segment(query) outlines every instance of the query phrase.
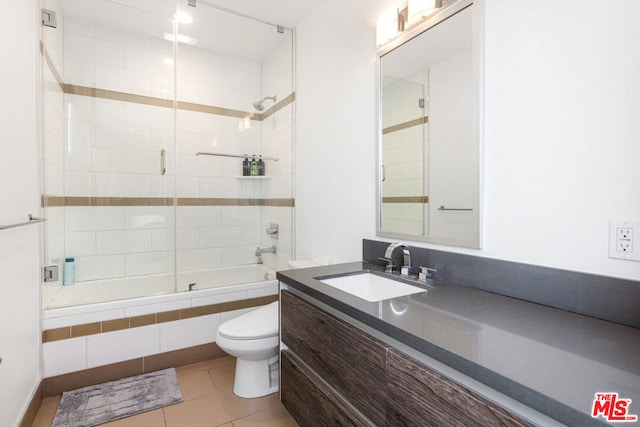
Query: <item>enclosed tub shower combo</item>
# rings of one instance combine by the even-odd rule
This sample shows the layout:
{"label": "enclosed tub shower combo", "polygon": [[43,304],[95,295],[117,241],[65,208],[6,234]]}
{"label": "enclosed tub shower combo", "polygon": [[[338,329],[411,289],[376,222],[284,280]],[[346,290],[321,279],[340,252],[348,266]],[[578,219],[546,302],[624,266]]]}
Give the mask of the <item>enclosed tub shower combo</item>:
{"label": "enclosed tub shower combo", "polygon": [[[44,352],[45,377],[55,377],[116,363],[214,343],[218,326],[225,321],[276,299],[275,270],[286,268],[293,251],[293,117],[295,97],[293,86],[293,31],[214,7],[205,1],[169,0],[133,7],[131,2],[100,0],[44,0],[43,5],[57,20],[41,29],[43,145],[42,149],[43,215],[47,220],[43,228]],[[260,162],[260,170],[246,174],[244,160]]]}

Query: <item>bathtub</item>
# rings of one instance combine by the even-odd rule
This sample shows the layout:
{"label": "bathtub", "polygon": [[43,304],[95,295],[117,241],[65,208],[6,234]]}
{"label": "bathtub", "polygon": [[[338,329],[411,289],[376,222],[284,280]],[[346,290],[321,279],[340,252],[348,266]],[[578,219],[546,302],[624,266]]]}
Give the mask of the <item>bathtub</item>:
{"label": "bathtub", "polygon": [[[220,324],[266,303],[261,300],[278,295],[278,285],[274,271],[263,265],[246,265],[203,271],[194,271],[178,274],[178,287],[183,291],[175,292],[173,275],[158,275],[75,283],[71,286],[58,286],[54,297],[43,312],[43,358],[44,374],[46,378],[179,350],[189,352],[191,348],[215,342],[217,329]],[[224,306],[212,314],[202,312],[194,318],[189,311],[199,307],[217,307]],[[94,327],[88,334],[73,335],[75,326]],[[180,313],[180,319],[160,320],[160,315]],[[125,320],[123,328],[106,330],[105,326],[114,322],[121,324]],[[134,325],[133,319],[149,318],[155,319],[148,323]],[[189,283],[196,283],[197,290],[187,291]],[[65,332],[64,338],[59,336],[59,332]],[[188,316],[181,316],[186,309]],[[242,301],[246,304],[235,304]]]}
{"label": "bathtub", "polygon": [[275,279],[275,271],[261,263],[205,270],[182,272],[177,273],[177,290],[175,287],[173,274],[159,274],[77,282],[70,286],[45,286],[45,310],[68,307],[155,296],[189,291],[189,285],[194,284],[193,291],[270,281]]}

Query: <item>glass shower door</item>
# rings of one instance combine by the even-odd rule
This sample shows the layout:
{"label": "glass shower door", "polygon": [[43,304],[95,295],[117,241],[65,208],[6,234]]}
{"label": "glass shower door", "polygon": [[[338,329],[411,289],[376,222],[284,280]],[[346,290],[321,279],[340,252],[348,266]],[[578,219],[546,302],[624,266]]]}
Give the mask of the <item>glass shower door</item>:
{"label": "glass shower door", "polygon": [[[293,35],[291,30],[278,26],[261,22],[204,4],[198,3],[196,8],[185,8],[190,17],[178,25],[177,68],[177,179],[176,184],[177,206],[177,247],[178,291],[185,290],[194,282],[199,289],[275,279],[274,270],[286,268],[292,253],[293,193],[292,189],[293,115],[295,96],[293,89]],[[246,158],[247,163],[256,162],[252,173],[242,168]]]}
{"label": "glass shower door", "polygon": [[381,99],[382,110],[381,115],[382,136],[381,145],[381,192],[380,231],[412,235],[428,235],[428,204],[429,200],[428,165],[429,148],[428,133],[428,103],[425,95],[428,73],[418,73],[410,79],[401,79],[390,76],[382,76]]}
{"label": "glass shower door", "polygon": [[[45,308],[93,303],[175,291],[175,107],[175,62],[173,41],[175,1],[154,2],[148,10],[127,6],[125,2],[101,0],[66,0],[49,6],[57,13],[57,27],[43,29],[43,124],[43,204],[46,217],[44,253],[45,265],[58,266],[58,280],[45,283]],[[63,285],[65,266],[72,261],[75,271],[71,285]]]}

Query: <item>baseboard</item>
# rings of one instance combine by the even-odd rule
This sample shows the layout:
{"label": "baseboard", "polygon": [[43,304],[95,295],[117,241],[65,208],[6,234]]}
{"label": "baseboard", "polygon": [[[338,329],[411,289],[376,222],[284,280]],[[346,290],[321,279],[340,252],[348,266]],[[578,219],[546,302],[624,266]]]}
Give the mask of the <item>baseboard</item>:
{"label": "baseboard", "polygon": [[23,416],[21,421],[18,426],[21,427],[31,427],[37,415],[39,409],[44,398],[43,388],[43,382],[41,381],[34,394]]}

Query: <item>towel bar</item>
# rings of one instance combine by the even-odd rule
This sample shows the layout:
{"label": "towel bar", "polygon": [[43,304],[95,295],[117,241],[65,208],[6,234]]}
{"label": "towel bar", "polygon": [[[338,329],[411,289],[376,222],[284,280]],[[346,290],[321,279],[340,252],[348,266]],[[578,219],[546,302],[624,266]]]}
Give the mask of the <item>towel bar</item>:
{"label": "towel bar", "polygon": [[41,218],[35,217],[31,214],[28,215],[29,221],[25,222],[8,225],[0,225],[0,230],[3,230],[27,225],[46,221],[46,218]]}

